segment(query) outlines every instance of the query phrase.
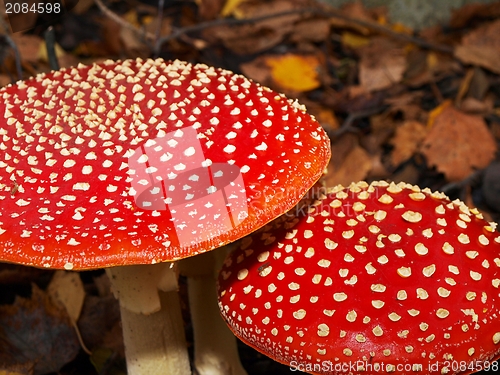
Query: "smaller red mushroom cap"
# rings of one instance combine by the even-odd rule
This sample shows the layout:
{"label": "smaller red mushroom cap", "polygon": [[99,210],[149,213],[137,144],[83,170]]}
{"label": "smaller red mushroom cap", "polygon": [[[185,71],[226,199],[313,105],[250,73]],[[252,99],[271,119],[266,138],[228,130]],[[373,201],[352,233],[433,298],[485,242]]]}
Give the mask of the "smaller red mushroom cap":
{"label": "smaller red mushroom cap", "polygon": [[280,362],[313,374],[336,374],[354,372],[377,374],[381,372],[410,373],[470,373],[492,365],[492,361],[500,355],[500,236],[495,230],[497,224],[486,222],[478,211],[457,200],[452,202],[443,194],[405,184],[376,182],[369,185],[362,182],[345,188],[341,186],[331,189],[312,205],[307,215],[300,217],[285,215],[242,240],[240,247],[227,257],[219,275],[218,286],[220,311],[233,332],[249,345]]}

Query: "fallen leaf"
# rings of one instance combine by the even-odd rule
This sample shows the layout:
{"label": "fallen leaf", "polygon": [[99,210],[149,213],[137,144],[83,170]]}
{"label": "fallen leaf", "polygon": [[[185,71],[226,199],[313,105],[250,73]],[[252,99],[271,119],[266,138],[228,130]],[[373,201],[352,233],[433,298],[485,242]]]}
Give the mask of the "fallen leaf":
{"label": "fallen leaf", "polygon": [[[354,2],[348,2],[342,5],[341,10],[343,14],[352,19],[355,19],[367,22],[371,22],[375,23],[375,18],[365,6],[359,0]],[[355,22],[336,17],[332,17],[330,21],[332,26],[336,28],[348,29],[359,33],[363,35],[370,35],[370,29]]]}
{"label": "fallen leaf", "polygon": [[98,348],[91,354],[90,360],[99,374],[120,375],[127,375],[126,369],[124,364],[120,363],[116,360],[117,354],[113,350],[106,348]]}
{"label": "fallen leaf", "polygon": [[308,111],[315,116],[317,121],[322,125],[322,127],[332,132],[336,130],[340,127],[338,120],[332,110],[327,108],[322,107],[317,109],[318,110],[314,110],[308,106]]}
{"label": "fallen leaf", "polygon": [[[115,325],[120,323],[120,316],[119,301],[111,294],[104,297],[89,295],[86,296],[80,318],[78,322],[78,327],[81,333],[82,340],[89,349],[93,351],[96,347],[103,347],[103,341],[106,335],[112,330]],[[121,341],[121,352],[123,352],[123,341]],[[119,338],[123,337],[120,333]]]}
{"label": "fallen leaf", "polygon": [[[42,41],[42,42],[39,47],[38,58],[38,60],[45,62],[49,62],[48,61],[47,47],[45,41]],[[57,60],[60,61],[61,57],[62,59],[66,53],[65,52],[59,44],[55,43],[54,49]]]}
{"label": "fallen leaf", "polygon": [[73,13],[81,15],[88,11],[94,4],[95,6],[95,1],[93,0],[78,0],[74,6],[75,7],[71,9]]}
{"label": "fallen leaf", "polygon": [[427,123],[427,127],[430,128],[435,124],[436,119],[446,108],[450,107],[452,103],[451,100],[445,100],[445,101],[431,111],[430,110]]}
{"label": "fallen leaf", "polygon": [[494,104],[493,100],[488,100],[491,98],[486,98],[482,100],[479,100],[472,97],[467,97],[469,98],[464,99],[458,108],[464,112],[475,114],[487,114],[492,112]]}
{"label": "fallen leaf", "polygon": [[324,19],[307,19],[296,22],[290,36],[290,41],[295,43],[314,42],[321,42],[327,39],[330,33],[330,24],[328,20]]}
{"label": "fallen leaf", "polygon": [[477,28],[462,38],[462,44],[455,48],[454,55],[465,64],[477,65],[498,74],[500,73],[500,20],[497,20]]}
{"label": "fallen leaf", "polygon": [[23,365],[16,365],[12,366],[9,368],[5,368],[4,366],[0,365],[0,375],[32,375],[33,373],[33,367],[31,364],[25,365],[27,364]]}
{"label": "fallen leaf", "polygon": [[127,28],[121,28],[119,35],[125,49],[129,56],[136,56],[146,58],[150,52],[148,47],[142,42],[135,32]]}
{"label": "fallen leaf", "polygon": [[391,175],[387,169],[382,161],[382,151],[374,155],[370,155],[371,168],[369,172],[366,177],[367,180],[383,180],[390,179]]}
{"label": "fallen leaf", "polygon": [[0,74],[0,87],[3,87],[11,83],[12,83],[12,81],[10,77],[8,75],[4,74]]}
{"label": "fallen leaf", "polygon": [[370,44],[370,40],[368,37],[346,31],[341,34],[341,41],[343,45],[347,47],[354,48],[354,49],[366,46]]}
{"label": "fallen leaf", "polygon": [[470,87],[471,82],[474,75],[474,70],[476,69],[471,68],[469,69],[468,69],[463,79],[461,80],[457,95],[456,96],[455,100],[455,104],[458,108],[459,107],[461,102],[467,93]]}
{"label": "fallen leaf", "polygon": [[414,31],[413,29],[407,26],[400,22],[395,22],[395,23],[391,25],[391,29],[396,32],[402,34],[412,35]]}
{"label": "fallen leaf", "polygon": [[421,122],[426,123],[428,114],[420,105],[421,99],[423,95],[423,91],[410,91],[397,96],[391,97],[384,100],[386,104],[390,105],[390,112],[395,113],[400,113],[403,120],[415,120]]}
{"label": "fallen leaf", "polygon": [[275,83],[284,90],[298,92],[310,91],[319,87],[320,83],[318,79],[318,72],[320,68],[320,61],[313,55],[306,56],[289,54],[278,56],[268,56],[265,60],[267,65],[271,67],[271,75]]}
{"label": "fallen leaf", "polygon": [[31,63],[37,62],[39,58],[40,49],[44,39],[34,35],[29,35],[20,33],[16,33],[11,36],[18,49],[22,59]]}
{"label": "fallen leaf", "polygon": [[476,168],[484,168],[493,160],[496,150],[496,144],[492,135],[482,117],[468,115],[450,106],[442,111],[435,119],[432,127],[422,144],[421,151],[427,159],[429,165],[436,166],[437,170],[445,174],[446,178],[450,181],[457,181],[465,178],[471,174]]}
{"label": "fallen leaf", "polygon": [[383,112],[378,114],[374,114],[369,117],[370,127],[370,132],[360,139],[360,143],[364,149],[368,151],[371,154],[376,154],[394,133],[400,121],[395,121],[392,112]]}
{"label": "fallen leaf", "polygon": [[66,310],[70,318],[73,322],[77,322],[79,318],[85,297],[85,293],[82,282],[78,273],[59,270],[55,272],[53,277],[47,289],[47,293],[52,299],[55,304],[59,304],[62,308]]}
{"label": "fallen leaf", "polygon": [[211,20],[217,18],[223,9],[225,0],[195,0],[198,6],[198,14],[202,20]]}
{"label": "fallen leaf", "polygon": [[482,184],[482,191],[484,199],[487,205],[491,208],[500,213],[500,161],[495,161],[490,164],[485,170],[483,175]]}
{"label": "fallen leaf", "polygon": [[342,163],[339,167],[335,167],[331,162],[328,168],[328,173],[326,179],[326,186],[334,186],[341,184],[347,187],[350,183],[364,180],[372,168],[372,162],[369,154],[360,146],[355,146],[346,156]]}
{"label": "fallen leaf", "polygon": [[[261,52],[278,44],[294,29],[294,23],[305,16],[297,13],[281,17],[275,17],[249,24],[239,25],[225,25],[205,30],[204,34],[207,38],[221,40],[224,46],[239,55],[248,55]],[[292,3],[288,1],[278,1],[266,2],[262,3],[256,2],[243,2],[238,8],[238,18],[244,19],[258,17],[280,12],[290,11],[296,8],[299,2]]]}
{"label": "fallen leaf", "polygon": [[490,77],[485,73],[483,69],[477,67],[474,68],[474,72],[467,95],[469,97],[479,100],[483,100],[490,87]]}
{"label": "fallen leaf", "polygon": [[271,86],[272,82],[271,74],[271,70],[270,66],[266,62],[266,56],[260,56],[255,59],[246,63],[242,63],[240,66],[242,73],[247,77],[263,85],[267,86]]}
{"label": "fallen leaf", "polygon": [[449,24],[451,28],[461,28],[466,27],[471,24],[471,23],[474,18],[483,19],[488,19],[495,18],[500,16],[500,2],[494,2],[490,4],[472,3],[466,4],[461,7],[457,9],[452,9],[452,14],[450,18]]}
{"label": "fallen leaf", "polygon": [[401,81],[406,67],[406,61],[403,49],[397,46],[392,42],[385,38],[374,38],[369,45],[360,49],[361,59],[359,66],[359,76],[360,84],[368,91],[380,90],[391,86]]}
{"label": "fallen leaf", "polygon": [[249,0],[227,0],[223,7],[221,11],[221,16],[223,17],[227,17],[233,15],[237,9],[243,2],[247,1]]}
{"label": "fallen leaf", "polygon": [[78,354],[80,347],[77,337],[66,313],[62,311],[52,303],[49,297],[37,287],[33,286],[31,299],[17,297],[14,304],[0,306],[0,363],[9,366],[20,364],[33,364],[34,375],[55,372],[69,362]]}
{"label": "fallen leaf", "polygon": [[397,127],[394,136],[390,142],[390,143],[394,148],[391,154],[391,160],[393,165],[396,166],[407,160],[417,151],[427,132],[425,127],[422,123],[415,121],[406,121],[401,126]]}

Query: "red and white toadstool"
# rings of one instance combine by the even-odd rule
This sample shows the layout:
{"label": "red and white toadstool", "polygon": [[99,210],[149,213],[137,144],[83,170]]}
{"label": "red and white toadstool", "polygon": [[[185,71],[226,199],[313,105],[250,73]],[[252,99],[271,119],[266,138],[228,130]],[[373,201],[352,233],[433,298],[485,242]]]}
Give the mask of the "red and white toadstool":
{"label": "red and white toadstool", "polygon": [[493,361],[500,356],[500,234],[495,231],[496,223],[487,223],[476,209],[470,209],[460,201],[451,201],[442,194],[402,183],[375,182],[371,184],[357,183],[345,188],[341,186],[331,189],[311,207],[308,214],[302,217],[284,216],[244,239],[238,249],[228,256],[219,275],[219,306],[223,316],[234,333],[245,342],[274,359],[308,373],[323,374],[358,373],[375,374],[384,372],[405,373],[468,373],[498,366]]}
{"label": "red and white toadstool", "polygon": [[[176,294],[177,279],[171,262],[212,250],[245,236],[292,207],[320,176],[330,156],[329,141],[318,123],[301,106],[270,90],[228,71],[188,63],[138,59],[115,62],[111,61],[43,74],[0,90],[2,122],[0,128],[0,260],[38,267],[72,270],[107,268],[121,305],[128,370],[130,374],[190,374]],[[162,309],[168,303],[173,309]]]}

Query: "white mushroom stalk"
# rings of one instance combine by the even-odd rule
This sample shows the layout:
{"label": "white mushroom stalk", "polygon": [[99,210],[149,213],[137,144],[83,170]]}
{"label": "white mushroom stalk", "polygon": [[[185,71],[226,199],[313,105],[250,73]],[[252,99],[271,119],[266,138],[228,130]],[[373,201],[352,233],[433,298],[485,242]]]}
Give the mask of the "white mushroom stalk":
{"label": "white mushroom stalk", "polygon": [[188,258],[179,262],[182,274],[187,275],[189,303],[191,311],[191,321],[193,326],[194,340],[194,353],[195,351],[194,365],[199,375],[246,375],[245,371],[241,364],[237,350],[236,338],[221,318],[217,302],[217,293],[215,285],[215,281],[223,260],[234,245],[230,244],[220,249],[194,257]]}
{"label": "white mushroom stalk", "polygon": [[186,343],[179,299],[177,291],[177,276],[173,268],[173,264],[167,263],[162,263],[155,265],[138,265],[109,268],[106,271],[111,281],[115,295],[119,299],[127,364],[128,375],[162,375],[166,374],[179,375],[191,374],[189,360],[186,349]]}

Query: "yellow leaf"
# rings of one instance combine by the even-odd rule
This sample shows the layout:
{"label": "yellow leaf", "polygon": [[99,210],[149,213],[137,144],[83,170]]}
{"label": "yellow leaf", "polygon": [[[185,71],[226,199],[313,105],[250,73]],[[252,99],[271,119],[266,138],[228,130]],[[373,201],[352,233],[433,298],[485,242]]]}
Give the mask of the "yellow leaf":
{"label": "yellow leaf", "polygon": [[370,43],[370,39],[366,37],[362,36],[349,32],[343,32],[341,38],[342,44],[348,47],[355,48],[359,48],[367,45]]}
{"label": "yellow leaf", "polygon": [[402,23],[397,22],[392,25],[392,30],[398,33],[411,35],[412,33],[413,35],[413,30]]}
{"label": "yellow leaf", "polygon": [[133,9],[123,15],[122,17],[129,23],[137,27],[139,27],[141,26],[138,20],[137,16],[137,12]]}
{"label": "yellow leaf", "polygon": [[227,17],[232,15],[239,6],[241,4],[247,0],[227,0],[222,10],[221,11],[221,16],[223,17]]}
{"label": "yellow leaf", "polygon": [[377,23],[384,26],[387,25],[388,21],[386,16],[385,15],[381,15],[377,17]]}
{"label": "yellow leaf", "polygon": [[429,52],[426,57],[426,61],[427,67],[431,70],[435,69],[438,65],[439,61],[439,59],[436,53],[433,52]]}
{"label": "yellow leaf", "polygon": [[85,296],[85,293],[82,282],[78,273],[63,271],[60,270],[55,272],[53,277],[47,289],[49,295],[56,304],[64,307],[73,322],[77,322],[82,309]]}
{"label": "yellow leaf", "polygon": [[427,128],[431,128],[434,124],[435,120],[439,114],[440,115],[443,111],[443,110],[450,106],[452,103],[452,101],[448,99],[449,100],[446,100],[437,107],[435,108],[431,111],[429,113],[427,124]]}
{"label": "yellow leaf", "polygon": [[[38,53],[38,58],[39,60],[44,62],[48,62],[48,58],[46,44],[44,41],[40,43],[40,45]],[[54,48],[55,52],[57,58],[61,58],[65,55],[65,51],[56,43]]]}
{"label": "yellow leaf", "polygon": [[290,90],[300,92],[312,90],[320,86],[320,83],[318,79],[318,69],[320,64],[317,58],[313,56],[304,56],[289,54],[279,56],[266,57],[266,63],[271,69],[271,75],[276,84],[286,90]]}

